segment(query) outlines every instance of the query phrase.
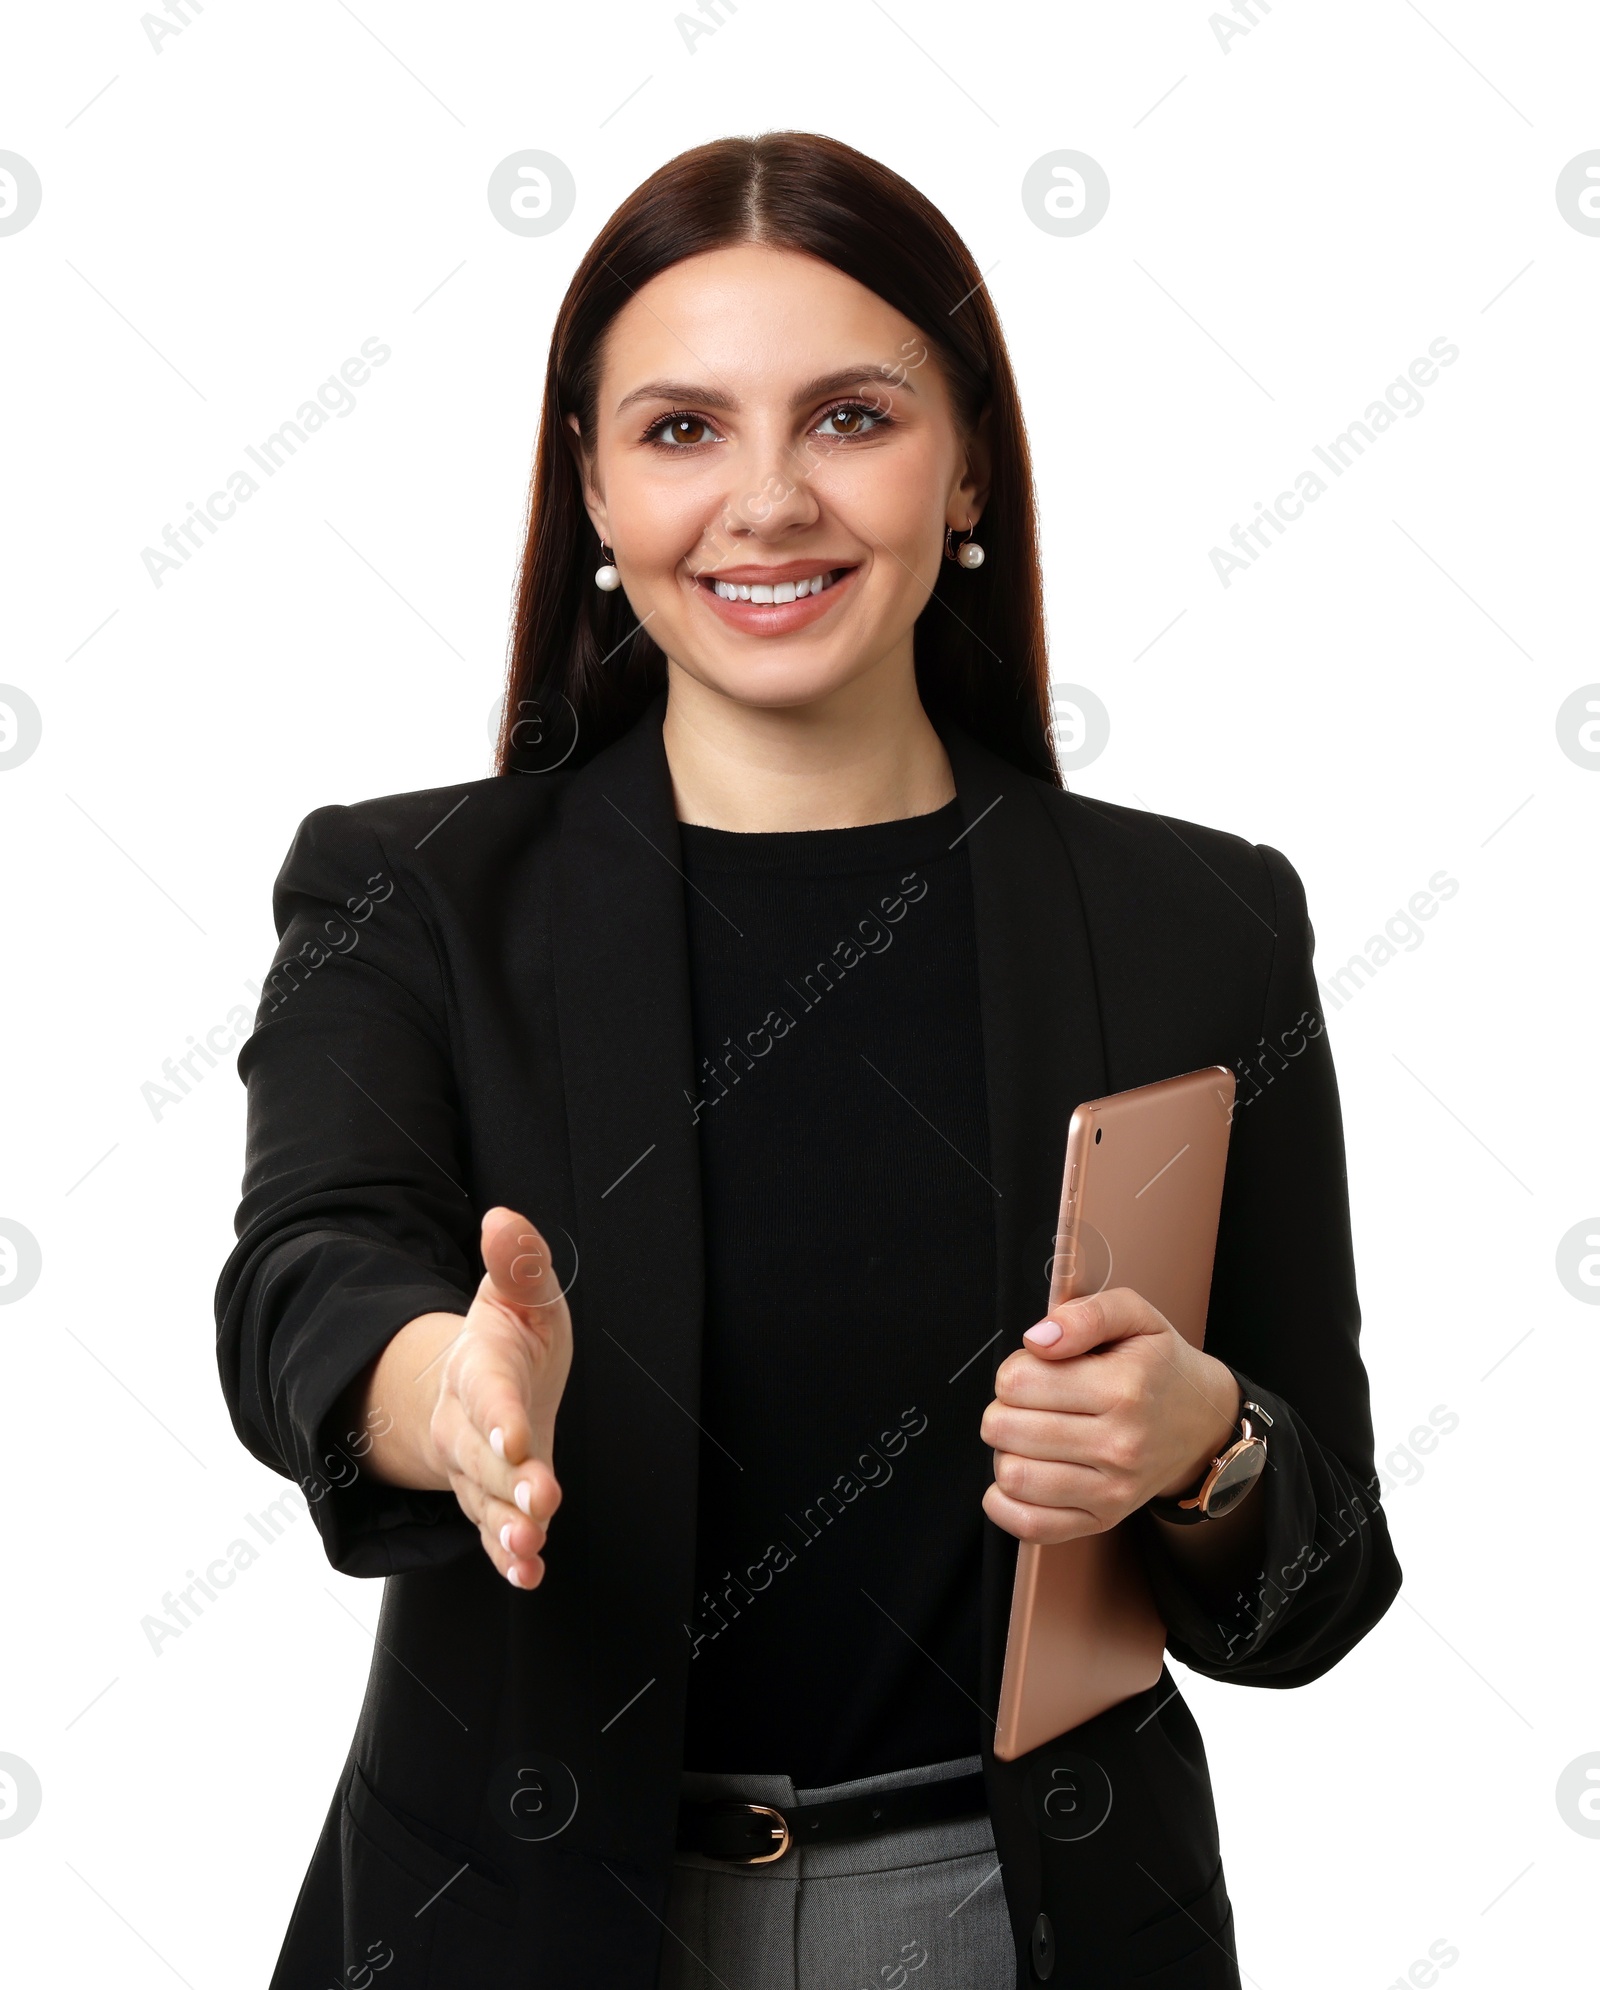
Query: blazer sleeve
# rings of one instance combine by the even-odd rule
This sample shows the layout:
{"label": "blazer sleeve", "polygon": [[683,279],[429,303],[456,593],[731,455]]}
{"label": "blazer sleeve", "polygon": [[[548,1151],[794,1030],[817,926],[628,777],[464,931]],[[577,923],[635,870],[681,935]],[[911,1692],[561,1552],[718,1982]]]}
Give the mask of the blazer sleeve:
{"label": "blazer sleeve", "polygon": [[300,1485],[333,1566],[350,1575],[381,1575],[446,1562],[475,1548],[478,1536],[450,1493],[407,1490],[376,1481],[362,1466],[371,1433],[336,1427],[341,1394],[405,1323],[424,1312],[465,1312],[479,1280],[477,1211],[466,1190],[465,1146],[450,1054],[445,988],[430,930],[375,833],[349,808],[314,811],[300,826],[274,887],[274,918],[280,941],[238,1068],[248,1094],[246,1161],[233,1250],[221,1272],[215,1298],[221,1385],[238,1436],[256,1458]]}
{"label": "blazer sleeve", "polygon": [[1378,1496],[1368,1384],[1359,1349],[1360,1314],[1353,1261],[1342,1122],[1335,1073],[1312,967],[1311,931],[1301,879],[1279,851],[1260,845],[1275,899],[1275,938],[1260,1040],[1235,1066],[1238,1080],[1205,1346],[1234,1371],[1244,1393],[1272,1416],[1267,1468],[1251,1497],[1264,1501],[1264,1558],[1247,1583],[1220,1610],[1194,1594],[1148,1518],[1140,1526],[1141,1543],[1175,1657],[1208,1677],[1287,1688],[1315,1679],[1341,1659],[1377,1622],[1399,1591],[1400,1571]]}

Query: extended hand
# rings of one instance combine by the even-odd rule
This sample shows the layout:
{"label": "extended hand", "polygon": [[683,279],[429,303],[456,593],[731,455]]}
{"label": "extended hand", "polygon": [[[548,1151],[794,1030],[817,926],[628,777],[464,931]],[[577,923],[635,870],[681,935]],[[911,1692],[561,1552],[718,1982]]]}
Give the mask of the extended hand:
{"label": "extended hand", "polygon": [[483,1217],[480,1246],[487,1270],[468,1312],[439,1364],[437,1394],[428,1423],[428,1444],[465,1514],[479,1526],[486,1553],[515,1587],[534,1587],[543,1577],[541,1552],[561,1493],[552,1468],[554,1421],[570,1368],[572,1349],[570,1316],[543,1237],[527,1219],[506,1208],[494,1208]]}
{"label": "extended hand", "polygon": [[1156,1495],[1171,1497],[1190,1490],[1217,1453],[1234,1437],[1241,1406],[1239,1386],[1226,1366],[1188,1344],[1161,1314],[1130,1288],[1120,1287],[1055,1306],[996,1371],[996,1397],[984,1414],[980,1434],[995,1450],[993,1483],[983,1498],[984,1509],[997,1525],[1022,1540],[1051,1544],[1105,1531]]}

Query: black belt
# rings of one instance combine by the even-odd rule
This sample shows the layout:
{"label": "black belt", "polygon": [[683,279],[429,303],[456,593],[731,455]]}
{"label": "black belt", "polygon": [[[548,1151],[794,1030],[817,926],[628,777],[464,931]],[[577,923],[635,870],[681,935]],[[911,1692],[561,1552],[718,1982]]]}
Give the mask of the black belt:
{"label": "black belt", "polygon": [[730,1799],[681,1802],[677,1848],[732,1863],[749,1864],[776,1862],[794,1846],[828,1844],[889,1830],[985,1814],[988,1806],[982,1772],[783,1809],[771,1805]]}

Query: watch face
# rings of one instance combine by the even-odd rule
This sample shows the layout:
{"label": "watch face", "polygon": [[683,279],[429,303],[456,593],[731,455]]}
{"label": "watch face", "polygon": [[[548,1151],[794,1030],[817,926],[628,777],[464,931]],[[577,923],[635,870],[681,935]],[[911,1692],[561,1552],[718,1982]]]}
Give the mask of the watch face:
{"label": "watch face", "polygon": [[1204,1505],[1209,1518],[1220,1518],[1239,1504],[1265,1467],[1265,1445],[1258,1441],[1246,1439],[1230,1450],[1212,1482]]}

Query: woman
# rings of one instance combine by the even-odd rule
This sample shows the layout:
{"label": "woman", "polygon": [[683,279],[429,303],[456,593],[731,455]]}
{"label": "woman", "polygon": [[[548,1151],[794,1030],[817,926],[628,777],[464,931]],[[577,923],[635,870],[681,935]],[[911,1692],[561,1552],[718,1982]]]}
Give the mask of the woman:
{"label": "woman", "polygon": [[[276,885],[280,952],[241,1065],[251,1100],[245,1199],[218,1297],[223,1382],[242,1441],[304,1489],[336,1568],[388,1579],[364,1714],[284,1943],[277,1985],[432,1984],[900,1986],[1238,1984],[1204,1750],[1171,1678],[1016,1762],[990,1751],[1016,1539],[1062,1541],[1124,1522],[1136,1532],[1177,1656],[1209,1677],[1283,1687],[1317,1678],[1372,1627],[1399,1584],[1375,1486],[1334,1077],[1316,1006],[1304,895],[1285,858],[1232,836],[1065,794],[1053,760],[1030,468],[1012,374],[980,274],[945,219],[901,179],[835,141],[792,133],[706,145],[669,163],[619,208],[573,278],[553,338],[497,779],[313,813]],[[1125,1288],[1043,1314],[1066,1127],[1077,1101],[1220,1061],[1240,1072],[1205,1354]],[[1235,1434],[1247,1398],[1271,1415],[1268,1471],[1233,1513],[1193,1527],[1168,1518]]]}

